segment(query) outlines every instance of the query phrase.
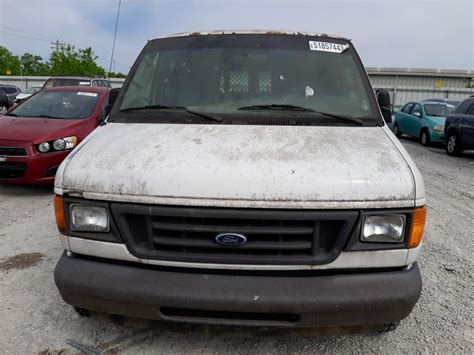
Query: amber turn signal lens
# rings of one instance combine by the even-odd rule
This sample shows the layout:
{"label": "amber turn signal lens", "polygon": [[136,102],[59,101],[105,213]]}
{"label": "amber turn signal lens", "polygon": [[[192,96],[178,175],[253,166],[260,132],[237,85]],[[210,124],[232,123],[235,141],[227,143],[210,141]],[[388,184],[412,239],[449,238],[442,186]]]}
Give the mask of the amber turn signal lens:
{"label": "amber turn signal lens", "polygon": [[62,197],[63,196],[57,196],[57,194],[54,198],[54,208],[56,221],[58,229],[61,234],[66,235],[66,222],[64,210],[64,201]]}
{"label": "amber turn signal lens", "polygon": [[409,238],[408,243],[408,248],[414,248],[420,245],[423,235],[426,219],[426,206],[422,206],[424,207],[416,208],[414,211],[412,224]]}

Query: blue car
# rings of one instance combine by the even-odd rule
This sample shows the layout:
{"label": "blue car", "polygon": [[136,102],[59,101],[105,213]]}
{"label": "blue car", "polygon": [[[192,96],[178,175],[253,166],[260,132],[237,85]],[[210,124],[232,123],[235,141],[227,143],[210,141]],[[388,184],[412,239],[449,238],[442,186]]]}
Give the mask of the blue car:
{"label": "blue car", "polygon": [[431,102],[424,101],[420,102],[411,102],[406,104],[400,111],[395,114],[395,119],[393,131],[396,136],[401,137],[403,133],[420,139],[421,145],[428,146],[434,142],[445,142],[444,128],[445,124],[445,119],[448,114],[452,113],[455,107],[449,104],[440,102]]}

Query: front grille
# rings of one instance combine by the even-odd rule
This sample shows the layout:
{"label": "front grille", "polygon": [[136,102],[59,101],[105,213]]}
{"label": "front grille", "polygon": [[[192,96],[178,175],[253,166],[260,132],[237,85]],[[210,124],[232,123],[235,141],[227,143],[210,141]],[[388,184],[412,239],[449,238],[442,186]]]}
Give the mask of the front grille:
{"label": "front grille", "polygon": [[16,156],[23,157],[27,156],[27,151],[25,148],[17,147],[0,147],[0,156]]}
{"label": "front grille", "polygon": [[[359,213],[351,211],[299,211],[199,208],[148,206],[141,206],[122,204],[112,204],[112,211],[119,224],[122,235],[129,250],[138,257],[149,259],[194,262],[226,263],[275,264],[297,264],[302,263],[321,264],[330,262],[336,258],[344,245]],[[245,244],[238,246],[227,246],[216,243],[216,236],[223,233],[237,233],[245,236],[248,240]]]}
{"label": "front grille", "polygon": [[27,165],[26,163],[12,162],[0,162],[0,178],[20,178],[25,176]]}

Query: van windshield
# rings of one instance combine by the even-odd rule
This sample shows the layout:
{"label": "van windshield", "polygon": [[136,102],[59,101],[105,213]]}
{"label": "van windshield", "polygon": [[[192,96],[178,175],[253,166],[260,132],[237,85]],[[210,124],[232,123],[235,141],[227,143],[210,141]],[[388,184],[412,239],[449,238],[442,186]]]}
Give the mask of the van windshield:
{"label": "van windshield", "polygon": [[[259,114],[273,107],[287,108],[293,106],[326,113],[367,119],[379,116],[373,93],[362,65],[350,43],[342,40],[302,36],[264,35],[206,35],[156,40],[149,43],[139,57],[125,86],[125,93],[120,104],[120,110],[130,112],[135,108],[184,108],[205,113],[224,114]],[[327,47],[310,45],[310,41],[321,41],[338,46],[335,51],[322,51]]]}

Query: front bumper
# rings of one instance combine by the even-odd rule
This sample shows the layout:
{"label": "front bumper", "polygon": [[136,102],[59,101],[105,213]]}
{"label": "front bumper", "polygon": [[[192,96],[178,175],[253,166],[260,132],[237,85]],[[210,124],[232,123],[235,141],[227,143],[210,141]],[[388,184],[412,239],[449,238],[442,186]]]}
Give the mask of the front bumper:
{"label": "front bumper", "polygon": [[440,142],[444,143],[445,141],[445,136],[444,132],[440,132],[432,130],[431,134],[431,138],[430,136],[432,142]]}
{"label": "front bumper", "polygon": [[26,170],[23,176],[11,178],[5,177],[0,178],[0,183],[36,184],[50,184],[54,183],[55,173],[57,168],[70,152],[71,151],[65,151],[42,154],[37,154],[33,152],[33,148],[29,146],[27,157],[7,157],[5,162],[0,162],[0,169],[2,169],[1,163],[9,164],[12,163],[19,163],[26,164]]}
{"label": "front bumper", "polygon": [[242,325],[260,325],[296,327],[303,326],[327,327],[378,324],[399,321],[408,316],[420,296],[422,283],[419,269],[416,263],[408,270],[339,274],[299,275],[270,274],[264,275],[211,273],[155,268],[72,257],[63,254],[55,269],[55,281],[63,299],[71,305],[90,310],[134,317],[172,321]]}

